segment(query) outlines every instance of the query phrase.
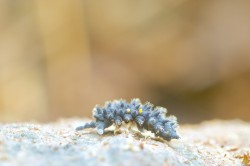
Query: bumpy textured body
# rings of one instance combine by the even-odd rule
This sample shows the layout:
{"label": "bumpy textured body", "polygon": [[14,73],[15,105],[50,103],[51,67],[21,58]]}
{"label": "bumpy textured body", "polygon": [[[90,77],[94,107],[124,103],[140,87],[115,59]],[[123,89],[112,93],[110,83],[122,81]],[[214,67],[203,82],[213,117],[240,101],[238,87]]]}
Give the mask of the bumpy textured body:
{"label": "bumpy textured body", "polygon": [[128,123],[126,124],[135,122],[139,130],[142,131],[145,129],[150,131],[156,135],[154,136],[158,136],[168,141],[172,139],[180,139],[176,131],[177,126],[178,126],[176,118],[177,117],[171,116],[166,117],[167,109],[162,107],[156,107],[154,108],[152,104],[148,102],[142,105],[139,99],[132,99],[130,103],[126,102],[127,101],[120,99],[122,100],[115,100],[111,102],[106,102],[104,107],[96,106],[93,110],[93,116],[96,120],[86,124],[82,126],[77,127],[76,130],[82,130],[88,128],[97,128],[97,132],[101,135],[104,133],[104,129],[109,127],[114,124],[118,129],[122,124],[123,122]]}

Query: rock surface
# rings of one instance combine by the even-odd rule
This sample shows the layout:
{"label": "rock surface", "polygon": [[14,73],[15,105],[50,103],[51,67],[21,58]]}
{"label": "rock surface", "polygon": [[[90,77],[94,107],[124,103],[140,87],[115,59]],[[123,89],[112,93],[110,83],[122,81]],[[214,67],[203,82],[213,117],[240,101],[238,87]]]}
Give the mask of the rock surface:
{"label": "rock surface", "polygon": [[122,134],[114,135],[111,130],[106,132],[103,136],[99,136],[94,129],[90,129],[82,131],[74,131],[75,127],[84,123],[84,121],[77,119],[66,119],[54,123],[46,124],[31,123],[5,124],[0,124],[0,165],[34,165],[38,166],[49,165],[83,165],[87,166],[96,165],[113,165],[117,166],[130,165],[143,165],[147,166],[154,165],[168,165],[173,166],[192,165],[196,166],[203,165],[224,165],[228,166],[233,165],[250,165],[250,158],[249,154],[250,144],[250,124],[245,122],[235,120],[231,121],[218,121],[220,120],[205,122],[198,125],[181,125],[179,129],[181,139],[168,142],[151,138],[146,138],[139,134],[132,133],[128,133],[123,130]]}

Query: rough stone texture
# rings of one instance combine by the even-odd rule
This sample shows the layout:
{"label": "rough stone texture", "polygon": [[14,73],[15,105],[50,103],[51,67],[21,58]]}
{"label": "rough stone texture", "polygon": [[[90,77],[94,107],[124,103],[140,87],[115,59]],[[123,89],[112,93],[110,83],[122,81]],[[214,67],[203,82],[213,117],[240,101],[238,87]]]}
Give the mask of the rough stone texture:
{"label": "rough stone texture", "polygon": [[179,131],[182,139],[169,142],[144,137],[138,134],[124,132],[118,135],[113,135],[112,131],[107,131],[104,136],[99,136],[94,129],[90,129],[76,132],[75,127],[84,123],[84,121],[77,119],[69,119],[47,124],[30,123],[10,124],[0,124],[0,165],[36,165],[40,166],[45,165],[83,165],[87,166],[94,165],[115,165],[119,166],[128,165],[169,165],[173,166],[186,165],[224,165],[228,166],[233,165],[249,165],[250,133],[250,124],[245,122],[235,120],[233,121],[218,121],[220,120],[205,122],[198,125],[184,125],[180,126]]}

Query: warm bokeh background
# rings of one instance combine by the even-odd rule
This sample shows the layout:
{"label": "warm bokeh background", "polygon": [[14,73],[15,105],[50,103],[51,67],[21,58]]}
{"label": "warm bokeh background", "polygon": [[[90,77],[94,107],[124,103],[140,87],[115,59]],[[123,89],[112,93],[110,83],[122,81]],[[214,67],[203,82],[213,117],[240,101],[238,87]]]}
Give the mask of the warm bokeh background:
{"label": "warm bokeh background", "polygon": [[90,116],[92,107],[97,103],[102,104],[107,100],[118,98],[128,99],[139,96],[143,102],[147,100],[155,104],[167,107],[170,113],[177,115],[181,123],[192,123],[215,118],[227,119],[238,118],[250,121],[250,1],[244,0],[235,1],[225,0],[212,0],[208,1],[192,0],[143,1],[121,0],[100,1],[94,0],[65,0],[59,1],[39,0],[35,1],[31,0],[1,0],[0,5],[0,120],[5,122],[30,120],[49,121],[62,117],[85,116]]}

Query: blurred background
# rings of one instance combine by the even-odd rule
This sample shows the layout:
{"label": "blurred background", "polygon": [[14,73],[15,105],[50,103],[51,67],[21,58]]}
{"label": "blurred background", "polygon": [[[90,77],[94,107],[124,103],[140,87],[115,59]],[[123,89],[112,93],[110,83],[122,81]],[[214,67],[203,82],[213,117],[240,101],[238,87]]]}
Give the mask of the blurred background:
{"label": "blurred background", "polygon": [[63,117],[91,117],[91,111],[95,104],[103,104],[107,100],[123,98],[128,100],[138,96],[143,102],[149,101],[157,105],[167,107],[170,114],[176,115],[181,123],[196,123],[204,120],[215,119],[232,119],[239,118],[250,122],[250,1],[244,0],[235,1],[227,0],[212,0],[208,1],[192,0],[141,1],[123,0],[98,1],[94,0],[64,0],[60,1],[34,0],[0,0],[0,122],[7,122],[33,120],[44,121],[51,121]]}

